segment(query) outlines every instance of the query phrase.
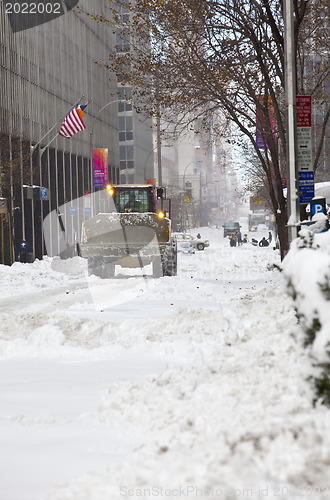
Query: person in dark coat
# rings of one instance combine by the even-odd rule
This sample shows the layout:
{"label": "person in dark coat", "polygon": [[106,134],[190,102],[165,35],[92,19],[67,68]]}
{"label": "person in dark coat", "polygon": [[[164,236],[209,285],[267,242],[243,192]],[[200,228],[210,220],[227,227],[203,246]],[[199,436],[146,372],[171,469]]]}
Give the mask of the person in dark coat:
{"label": "person in dark coat", "polygon": [[237,238],[236,234],[233,234],[230,239],[230,246],[232,247],[236,247],[237,242]]}
{"label": "person in dark coat", "polygon": [[18,261],[24,263],[26,263],[30,261],[30,257],[31,249],[29,244],[24,240],[22,240],[22,241],[18,246]]}
{"label": "person in dark coat", "polygon": [[267,241],[265,237],[264,236],[260,242],[259,241],[259,246],[262,247],[264,247],[269,246],[269,242]]}
{"label": "person in dark coat", "polygon": [[131,210],[135,212],[139,212],[140,210],[140,206],[141,204],[139,200],[136,200],[134,192],[133,194],[130,194],[130,196],[129,200],[125,205],[125,211],[127,210]]}
{"label": "person in dark coat", "polygon": [[269,245],[272,241],[272,234],[269,230],[269,234],[268,239]]}

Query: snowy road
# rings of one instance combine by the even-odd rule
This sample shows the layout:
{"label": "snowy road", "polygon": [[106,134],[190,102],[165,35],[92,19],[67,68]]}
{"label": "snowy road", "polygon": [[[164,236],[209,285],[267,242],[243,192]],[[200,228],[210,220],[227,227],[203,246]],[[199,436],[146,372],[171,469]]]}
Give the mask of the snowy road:
{"label": "snowy road", "polygon": [[85,262],[78,258],[67,261],[47,259],[26,265],[0,266],[2,297],[0,305],[0,440],[0,500],[107,500],[147,498],[194,498],[218,500],[242,498],[330,499],[330,414],[323,406],[312,409],[308,385],[304,382],[307,366],[291,301],[286,295],[280,274],[272,265],[280,263],[278,253],[270,248],[258,248],[249,244],[232,249],[217,230],[204,229],[202,236],[210,240],[211,247],[194,255],[180,255],[178,277],[153,280],[149,268],[132,276],[123,273],[111,281],[86,276]]}

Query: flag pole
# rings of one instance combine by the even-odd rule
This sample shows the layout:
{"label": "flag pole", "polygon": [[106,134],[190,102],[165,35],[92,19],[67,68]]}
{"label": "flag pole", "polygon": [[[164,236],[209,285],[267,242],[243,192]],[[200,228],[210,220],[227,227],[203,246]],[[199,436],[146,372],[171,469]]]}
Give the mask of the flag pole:
{"label": "flag pole", "polygon": [[[73,109],[81,102],[85,95],[82,95],[74,104],[66,114],[59,120],[55,124],[34,146],[31,146],[30,155],[31,163],[33,154],[39,145],[39,151],[38,158],[40,177],[40,182],[41,184],[42,170],[41,159],[43,154],[48,147],[58,136],[58,132],[56,132],[56,135],[43,147],[40,146],[43,139],[49,135],[51,131],[55,129],[66,117],[71,111]],[[43,235],[43,207],[41,203],[41,232]],[[41,240],[41,255],[44,255],[44,248],[43,237]],[[87,104],[92,100],[90,99]]]}
{"label": "flag pole", "polygon": [[[47,145],[42,148],[40,148],[41,154],[42,154],[49,145],[58,137],[58,133],[50,140]],[[58,125],[58,123],[62,122],[67,115],[68,113],[62,118],[60,119],[52,129],[50,129],[46,135],[48,135],[48,134],[54,127]],[[82,97],[71,109],[73,109],[81,100],[84,96],[82,96]],[[92,99],[93,98],[90,98],[87,103],[86,106],[89,104]],[[72,110],[68,111],[70,112]],[[40,140],[39,143],[41,142]]]}
{"label": "flag pole", "polygon": [[[48,135],[54,128],[58,126],[58,124],[64,120],[68,113],[68,111],[61,119],[56,122],[54,126],[49,129],[48,131],[35,145],[31,146],[31,153],[35,152],[34,151],[43,140],[44,138],[48,136]],[[82,95],[77,102],[69,109],[71,110],[72,109],[79,104],[84,97],[84,95]],[[55,138],[50,141],[44,149],[52,142]]]}
{"label": "flag pole", "polygon": [[48,146],[57,138],[58,134],[55,135],[57,136],[55,136],[50,140],[52,141],[49,141],[47,145],[42,148],[40,148],[41,155],[45,150],[45,148],[46,150]]}

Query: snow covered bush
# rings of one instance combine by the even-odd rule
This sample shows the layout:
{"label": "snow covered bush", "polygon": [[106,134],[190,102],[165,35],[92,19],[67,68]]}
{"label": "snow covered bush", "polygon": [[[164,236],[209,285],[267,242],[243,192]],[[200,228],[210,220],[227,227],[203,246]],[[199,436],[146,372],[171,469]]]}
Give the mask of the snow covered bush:
{"label": "snow covered bush", "polygon": [[315,394],[314,403],[319,400],[324,404],[330,407],[330,230],[323,233],[316,233],[314,225],[301,230],[297,239],[293,241],[290,250],[282,263],[282,268],[289,293],[294,301],[298,320],[303,330],[305,347],[309,350],[312,362],[312,374],[310,378]]}

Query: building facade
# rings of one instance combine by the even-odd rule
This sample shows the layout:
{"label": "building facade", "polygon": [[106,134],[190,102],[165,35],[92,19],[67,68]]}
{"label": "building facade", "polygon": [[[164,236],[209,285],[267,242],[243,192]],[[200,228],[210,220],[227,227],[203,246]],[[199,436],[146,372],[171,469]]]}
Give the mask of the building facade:
{"label": "building facade", "polygon": [[[0,3],[0,162],[1,169],[0,186],[0,197],[6,200],[7,209],[1,213],[3,250],[1,263],[12,263],[17,255],[17,244],[24,239],[30,244],[33,257],[41,258],[48,251],[42,236],[43,221],[51,211],[57,210],[58,227],[54,231],[64,231],[68,247],[68,255],[74,253],[74,245],[79,238],[82,220],[91,215],[88,198],[94,189],[92,156],[94,148],[108,149],[108,174],[110,182],[143,182],[145,174],[153,177],[153,160],[145,167],[146,159],[152,147],[152,130],[149,123],[139,126],[131,103],[118,102],[122,97],[126,97],[118,87],[116,77],[99,61],[107,61],[111,51],[115,50],[116,39],[113,24],[96,22],[90,14],[95,13],[105,19],[111,19],[110,5],[102,0],[82,0],[79,4],[79,9],[72,10],[53,20],[32,28],[13,32],[6,12],[4,1]],[[69,139],[61,137],[58,133],[63,119],[76,103],[83,104],[88,103],[83,120],[87,128]],[[61,249],[53,248],[52,252],[55,256]]]}
{"label": "building facade", "polygon": [[[153,131],[153,122],[151,118],[146,116],[141,112],[137,112],[138,107],[138,103],[125,102],[120,104],[119,109],[119,140],[120,162],[120,184],[144,183],[149,179],[154,178]],[[133,15],[129,6],[120,3],[115,6],[120,24],[116,26],[115,37],[115,53],[123,57],[128,56],[133,49],[130,28],[130,17]],[[130,100],[131,96],[131,87],[128,85],[123,85],[119,80],[118,85],[117,94],[120,99]]]}

